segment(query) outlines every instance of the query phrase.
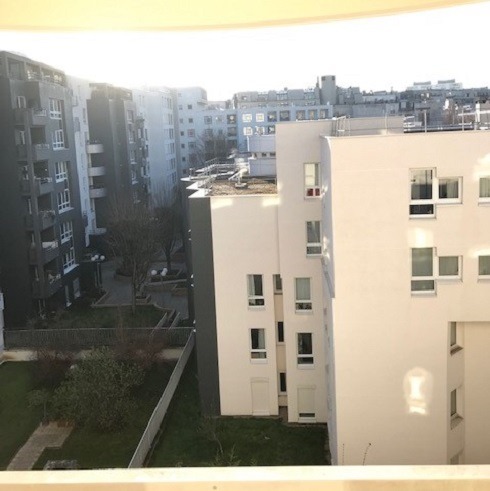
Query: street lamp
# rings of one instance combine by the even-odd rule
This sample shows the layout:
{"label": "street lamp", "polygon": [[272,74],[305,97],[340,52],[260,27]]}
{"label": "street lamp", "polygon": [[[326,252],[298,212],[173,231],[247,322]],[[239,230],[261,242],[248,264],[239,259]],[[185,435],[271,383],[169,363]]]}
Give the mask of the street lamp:
{"label": "street lamp", "polygon": [[91,261],[96,264],[95,265],[95,273],[96,285],[98,288],[102,288],[103,284],[102,283],[102,278],[101,263],[105,260],[105,256],[103,255],[96,254],[91,257]]}

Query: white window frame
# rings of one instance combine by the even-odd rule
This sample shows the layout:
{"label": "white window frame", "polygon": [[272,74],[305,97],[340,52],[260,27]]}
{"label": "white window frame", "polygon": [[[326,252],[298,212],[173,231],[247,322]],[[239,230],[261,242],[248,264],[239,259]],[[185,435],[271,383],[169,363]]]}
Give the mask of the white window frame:
{"label": "white window frame", "polygon": [[[266,337],[265,328],[251,328],[249,337],[250,341],[250,361],[253,363],[267,363]],[[257,331],[257,337],[256,339],[260,345],[261,336],[262,334],[263,346],[254,346],[254,331]]]}
{"label": "white window frame", "polygon": [[[435,294],[436,290],[436,279],[437,277],[436,270],[438,266],[438,263],[434,247],[424,247],[422,248],[411,248],[410,252],[411,254],[411,291],[412,295],[420,295]],[[432,275],[424,276],[418,276],[413,274],[414,263],[413,262],[413,251],[418,249],[431,249],[432,253]],[[433,281],[433,289],[417,290],[413,288],[413,282],[421,282],[424,281]]]}
{"label": "white window frame", "polygon": [[490,176],[483,176],[479,178],[479,203],[490,203],[490,195],[488,196],[481,196],[481,189],[482,181],[483,179],[488,180],[490,181]]}
{"label": "white window frame", "polygon": [[52,146],[53,150],[65,149],[64,133],[64,130],[62,129],[58,129],[53,132],[52,139]]}
{"label": "white window frame", "polygon": [[49,111],[50,119],[62,120],[62,101],[58,99],[54,99],[50,98],[49,101]]}
{"label": "white window frame", "polygon": [[[295,278],[295,309],[296,313],[312,313],[311,284],[311,278],[302,277],[300,278]],[[302,299],[298,298],[298,280],[308,280],[309,298]]]}
{"label": "white window frame", "polygon": [[[248,274],[247,279],[248,305],[249,309],[265,309],[265,300],[263,287],[264,287],[263,279],[263,275],[257,274]],[[260,277],[261,287],[262,293],[259,295],[256,294],[255,289],[255,277]],[[251,286],[253,285],[253,291]]]}
{"label": "white window frame", "polygon": [[[434,218],[436,215],[436,211],[437,205],[443,205],[462,204],[462,177],[450,176],[437,177],[437,168],[425,167],[423,168],[414,168],[410,169],[409,190],[410,201],[409,208],[409,214],[410,218]],[[432,181],[431,185],[432,191],[432,198],[422,199],[412,199],[413,172],[430,171],[432,174]],[[449,180],[456,180],[458,185],[458,194],[457,198],[444,198],[440,197],[439,187],[440,183]],[[418,205],[427,206],[432,206],[432,213],[411,213],[410,207]]]}
{"label": "white window frame", "polygon": [[[310,368],[314,366],[313,343],[313,333],[309,332],[298,332],[296,338],[296,345],[297,363],[298,367],[303,368]],[[310,339],[311,349],[311,353],[301,353],[300,350],[301,347],[300,340],[303,335],[308,336],[309,334]]]}
{"label": "white window frame", "polygon": [[[305,225],[306,229],[306,256],[322,256],[321,229],[321,221],[317,220],[313,221],[307,221]],[[318,233],[318,242],[308,242],[308,227],[310,223],[312,229],[317,227]]]}
{"label": "white window frame", "polygon": [[71,209],[70,192],[68,188],[58,193],[57,196],[58,208],[58,212],[61,213]]}
{"label": "white window frame", "polygon": [[65,243],[70,241],[70,240],[73,236],[73,223],[72,221],[68,221],[66,222],[61,222],[60,227],[60,239],[61,243]]}
{"label": "white window frame", "polygon": [[[305,198],[317,198],[321,197],[321,177],[320,162],[305,162],[304,165],[304,176]],[[313,183],[309,182],[312,178]],[[309,169],[314,169],[313,172]]]}
{"label": "white window frame", "polygon": [[[438,280],[460,280],[462,276],[462,256],[435,256],[437,257],[438,277],[437,275]],[[440,263],[441,259],[445,259],[446,258],[456,258],[458,266],[456,275],[445,275],[441,274],[441,267]]]}
{"label": "white window frame", "polygon": [[252,114],[250,113],[246,113],[242,114],[242,122],[247,123],[251,123],[252,121]]}
{"label": "white window frame", "polygon": [[265,122],[265,113],[261,113],[263,112],[259,113],[256,113],[256,122]]}
{"label": "white window frame", "polygon": [[67,179],[68,179],[68,170],[67,162],[65,161],[59,161],[55,163],[55,178],[56,182],[61,182]]}
{"label": "white window frame", "polygon": [[74,247],[71,247],[68,252],[64,253],[62,258],[63,262],[63,273],[66,274],[77,266],[75,262],[75,251]]}
{"label": "white window frame", "polygon": [[490,280],[490,271],[487,273],[483,274],[481,273],[480,260],[482,258],[490,258],[490,255],[486,254],[487,255],[479,255],[478,258],[478,279],[481,280]]}
{"label": "white window frame", "polygon": [[20,109],[26,109],[27,107],[26,97],[24,96],[17,96],[16,99],[16,107]]}
{"label": "white window frame", "polygon": [[243,126],[243,135],[246,136],[252,136],[253,134],[253,128],[249,126],[245,126],[244,128]]}

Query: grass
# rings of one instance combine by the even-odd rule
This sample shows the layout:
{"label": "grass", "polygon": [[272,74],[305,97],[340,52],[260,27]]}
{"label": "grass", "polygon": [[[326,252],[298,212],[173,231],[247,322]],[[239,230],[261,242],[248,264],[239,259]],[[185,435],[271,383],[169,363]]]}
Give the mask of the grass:
{"label": "grass", "polygon": [[47,327],[56,329],[69,328],[112,328],[120,325],[123,327],[154,327],[165,313],[151,305],[149,306],[138,306],[134,315],[131,311],[131,307],[110,307],[96,308],[80,307],[58,312],[54,317],[46,321]]}
{"label": "grass", "polygon": [[229,457],[232,451],[236,465],[325,465],[325,428],[320,426],[286,426],[277,419],[265,418],[243,418],[221,417],[204,423],[199,411],[199,401],[195,361],[191,359],[171,405],[160,440],[153,452],[150,462],[151,467],[198,466],[213,466],[219,446],[207,436],[210,429],[214,429],[222,445],[225,456]]}
{"label": "grass", "polygon": [[167,383],[173,369],[173,365],[166,363],[159,366],[148,372],[144,384],[137,390],[136,397],[138,404],[131,425],[123,429],[108,433],[103,433],[85,428],[75,428],[61,449],[49,449],[45,450],[35,465],[34,469],[42,469],[48,460],[55,460],[76,459],[80,468],[85,469],[102,468],[127,467],[145,428],[149,418]]}
{"label": "grass", "polygon": [[38,407],[32,408],[28,406],[28,392],[34,389],[32,378],[32,364],[28,362],[8,362],[0,366],[0,470],[5,469],[18,450],[27,440],[31,434],[39,424],[42,418],[42,408]]}

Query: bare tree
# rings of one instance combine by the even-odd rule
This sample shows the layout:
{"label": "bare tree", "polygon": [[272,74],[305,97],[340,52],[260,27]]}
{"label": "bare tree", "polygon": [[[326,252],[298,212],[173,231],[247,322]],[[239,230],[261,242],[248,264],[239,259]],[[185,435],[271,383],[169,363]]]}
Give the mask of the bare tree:
{"label": "bare tree", "polygon": [[157,249],[155,221],[148,209],[142,203],[134,203],[129,200],[120,200],[112,202],[109,221],[107,242],[116,256],[120,256],[122,261],[120,269],[131,278],[132,296],[132,310],[135,314],[136,306],[136,297],[146,278],[151,265],[154,260]]}
{"label": "bare tree", "polygon": [[211,130],[206,130],[209,132],[203,132],[197,139],[197,149],[196,153],[198,166],[202,167],[206,161],[216,158],[220,160],[226,159],[234,149],[232,149],[224,134],[217,134]]}
{"label": "bare tree", "polygon": [[156,227],[156,238],[164,253],[166,259],[168,272],[171,272],[171,257],[178,238],[180,234],[181,224],[181,205],[178,197],[170,204],[166,204],[164,203],[154,207],[154,215]]}

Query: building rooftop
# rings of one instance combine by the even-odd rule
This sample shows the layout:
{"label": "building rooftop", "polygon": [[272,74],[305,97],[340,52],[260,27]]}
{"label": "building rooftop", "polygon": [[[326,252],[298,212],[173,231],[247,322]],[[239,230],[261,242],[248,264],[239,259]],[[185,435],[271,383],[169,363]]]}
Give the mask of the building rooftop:
{"label": "building rooftop", "polygon": [[277,186],[275,180],[254,179],[242,180],[241,187],[236,187],[234,182],[227,180],[216,180],[211,183],[209,189],[208,196],[242,195],[273,194],[277,194]]}

